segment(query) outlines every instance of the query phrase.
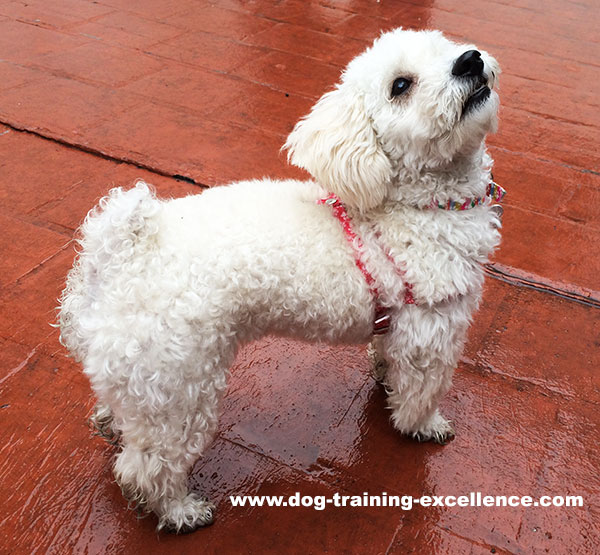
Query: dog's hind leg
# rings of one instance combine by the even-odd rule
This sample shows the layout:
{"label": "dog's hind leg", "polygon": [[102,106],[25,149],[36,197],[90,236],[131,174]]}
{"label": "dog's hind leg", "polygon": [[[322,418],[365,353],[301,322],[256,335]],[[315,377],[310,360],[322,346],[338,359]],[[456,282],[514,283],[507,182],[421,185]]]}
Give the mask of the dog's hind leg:
{"label": "dog's hind leg", "polygon": [[[152,358],[141,357],[122,373],[129,376],[129,385],[116,390],[112,405],[121,435],[122,450],[117,456],[114,469],[115,476],[125,496],[133,505],[159,516],[158,528],[179,533],[189,532],[212,523],[214,507],[210,502],[189,491],[187,483],[188,475],[194,463],[208,447],[217,431],[218,419],[218,405],[226,384],[226,367],[225,360],[232,349],[218,351],[208,348],[201,351],[191,349],[177,358],[155,353]],[[163,355],[161,367],[147,370],[144,365],[159,360]]]}
{"label": "dog's hind leg", "polygon": [[153,512],[159,517],[158,528],[177,533],[186,533],[212,523],[215,507],[208,500],[188,491],[187,480],[188,474],[196,460],[212,440],[216,429],[216,420],[211,422],[203,411],[195,414],[188,414],[183,421],[170,419],[167,412],[161,415],[159,420],[137,420],[135,434],[123,433],[123,448],[117,457],[114,469],[115,476],[125,496],[133,507],[146,512]]}

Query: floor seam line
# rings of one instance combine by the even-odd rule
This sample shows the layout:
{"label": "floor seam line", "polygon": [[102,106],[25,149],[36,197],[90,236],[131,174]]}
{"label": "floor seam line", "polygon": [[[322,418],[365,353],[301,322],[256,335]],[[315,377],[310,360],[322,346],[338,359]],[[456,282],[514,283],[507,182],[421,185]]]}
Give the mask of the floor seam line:
{"label": "floor seam line", "polygon": [[0,124],[16,132],[29,134],[48,141],[109,161],[120,164],[125,164],[165,177],[195,185],[202,188],[208,188],[208,186],[195,180],[191,177],[179,174],[174,174],[155,166],[145,164],[127,157],[123,158],[106,153],[94,147],[86,146],[55,136],[14,123],[3,120],[0,120]]}
{"label": "floor seam line", "polygon": [[600,308],[600,299],[594,296],[597,292],[574,286],[570,289],[553,282],[550,279],[542,277],[535,277],[524,271],[497,263],[486,263],[483,267],[486,274],[492,278],[503,282],[515,287],[525,287],[543,293],[557,296],[567,301],[574,302],[595,308]]}

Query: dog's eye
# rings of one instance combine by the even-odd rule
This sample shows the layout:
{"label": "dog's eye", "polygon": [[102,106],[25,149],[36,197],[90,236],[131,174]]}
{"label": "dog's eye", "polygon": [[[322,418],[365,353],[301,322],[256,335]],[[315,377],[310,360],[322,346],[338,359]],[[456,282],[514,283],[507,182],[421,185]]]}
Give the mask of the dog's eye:
{"label": "dog's eye", "polygon": [[391,92],[391,96],[394,97],[404,94],[410,87],[412,83],[411,79],[401,77],[396,79],[393,83]]}

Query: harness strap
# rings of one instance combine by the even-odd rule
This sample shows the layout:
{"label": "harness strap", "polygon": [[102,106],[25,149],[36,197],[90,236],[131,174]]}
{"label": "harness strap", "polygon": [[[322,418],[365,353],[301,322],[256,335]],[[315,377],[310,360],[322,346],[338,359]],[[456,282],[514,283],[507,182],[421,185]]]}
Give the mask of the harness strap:
{"label": "harness strap", "polygon": [[[362,273],[375,301],[375,310],[373,326],[373,335],[383,335],[389,331],[391,320],[391,316],[389,312],[389,308],[382,305],[380,301],[380,294],[377,288],[375,279],[367,268],[362,259],[362,253],[364,250],[364,244],[360,236],[357,235],[353,229],[351,220],[344,205],[336,195],[330,194],[328,197],[318,200],[318,204],[324,204],[330,207],[333,215],[340,223],[348,242],[354,251],[355,263]],[[390,253],[381,247],[380,247],[393,265],[398,275],[403,279],[405,288],[404,301],[407,304],[415,304],[414,297],[412,291],[412,286],[404,281],[404,274],[397,266]]]}
{"label": "harness strap", "polygon": [[[406,281],[406,272],[402,268],[398,266],[396,262],[393,258],[388,248],[383,246],[380,242],[377,243],[379,247],[385,255],[393,267],[397,275],[402,279],[404,287],[404,303],[407,304],[416,304],[416,303],[412,289],[413,288],[413,284]],[[380,233],[377,233],[375,238],[380,239]]]}

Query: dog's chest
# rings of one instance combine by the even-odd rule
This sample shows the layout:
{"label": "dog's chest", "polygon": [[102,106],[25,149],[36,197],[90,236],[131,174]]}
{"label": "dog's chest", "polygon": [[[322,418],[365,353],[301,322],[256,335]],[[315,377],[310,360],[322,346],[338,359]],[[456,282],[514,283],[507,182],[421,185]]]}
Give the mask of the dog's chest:
{"label": "dog's chest", "polygon": [[483,281],[483,272],[481,264],[486,262],[500,240],[499,232],[492,226],[492,216],[487,207],[480,207],[465,213],[404,209],[382,213],[375,219],[363,222],[358,227],[365,240],[367,262],[380,283],[380,288],[390,304],[396,299],[401,302],[406,284],[410,285],[417,304],[434,304],[451,300],[456,297],[473,294],[478,295]]}

